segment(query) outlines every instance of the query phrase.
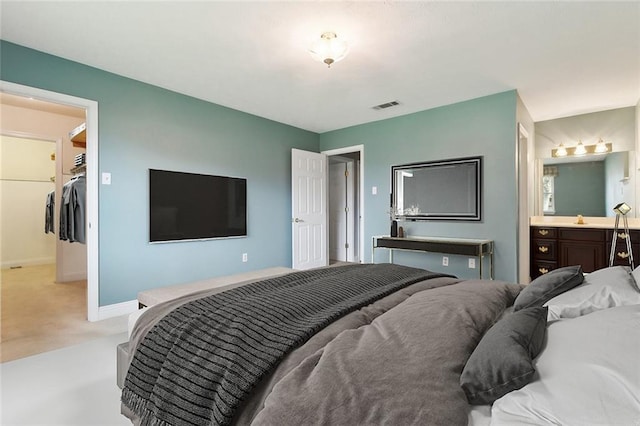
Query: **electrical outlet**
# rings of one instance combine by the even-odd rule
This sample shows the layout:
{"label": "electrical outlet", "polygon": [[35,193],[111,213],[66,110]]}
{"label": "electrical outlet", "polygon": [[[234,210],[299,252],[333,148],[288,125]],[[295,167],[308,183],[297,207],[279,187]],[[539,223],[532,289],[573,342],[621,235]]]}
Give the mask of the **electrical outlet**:
{"label": "electrical outlet", "polygon": [[475,258],[469,258],[468,261],[468,267],[471,269],[475,269],[476,265]]}
{"label": "electrical outlet", "polygon": [[442,265],[444,266],[448,266],[449,264],[449,258],[447,256],[443,256],[442,261]]}
{"label": "electrical outlet", "polygon": [[243,253],[242,256],[242,262],[247,262],[248,260],[248,255],[247,253]]}

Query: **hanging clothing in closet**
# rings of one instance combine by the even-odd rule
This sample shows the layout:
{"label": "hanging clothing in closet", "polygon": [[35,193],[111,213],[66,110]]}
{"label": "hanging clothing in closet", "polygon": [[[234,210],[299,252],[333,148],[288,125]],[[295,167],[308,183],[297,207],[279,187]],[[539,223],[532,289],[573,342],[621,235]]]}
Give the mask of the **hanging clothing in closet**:
{"label": "hanging clothing in closet", "polygon": [[63,186],[61,199],[60,216],[59,236],[60,240],[66,240],[72,242],[86,243],[85,224],[86,184],[86,180],[85,175],[78,175],[73,178]]}
{"label": "hanging clothing in closet", "polygon": [[54,214],[55,204],[55,191],[52,191],[47,194],[45,214],[45,233],[55,233],[54,218],[55,218]]}

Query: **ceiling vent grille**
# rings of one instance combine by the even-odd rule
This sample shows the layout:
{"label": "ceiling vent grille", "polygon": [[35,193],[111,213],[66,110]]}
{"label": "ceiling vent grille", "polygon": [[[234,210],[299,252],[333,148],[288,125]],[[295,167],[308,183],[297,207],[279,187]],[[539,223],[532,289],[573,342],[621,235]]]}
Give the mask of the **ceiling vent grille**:
{"label": "ceiling vent grille", "polygon": [[386,103],[385,103],[371,107],[375,110],[380,110],[385,109],[399,105],[399,102],[397,101],[391,101]]}

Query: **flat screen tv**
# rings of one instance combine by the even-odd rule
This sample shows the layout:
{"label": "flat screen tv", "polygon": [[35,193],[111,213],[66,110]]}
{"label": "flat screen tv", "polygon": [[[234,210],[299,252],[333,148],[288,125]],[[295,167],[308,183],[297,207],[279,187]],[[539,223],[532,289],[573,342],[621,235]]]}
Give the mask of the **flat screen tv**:
{"label": "flat screen tv", "polygon": [[247,179],[230,177],[149,169],[150,225],[150,242],[163,242],[187,240],[193,240],[247,236]]}
{"label": "flat screen tv", "polygon": [[392,166],[392,184],[391,207],[396,220],[452,220],[481,221],[482,199],[482,157],[470,157]]}

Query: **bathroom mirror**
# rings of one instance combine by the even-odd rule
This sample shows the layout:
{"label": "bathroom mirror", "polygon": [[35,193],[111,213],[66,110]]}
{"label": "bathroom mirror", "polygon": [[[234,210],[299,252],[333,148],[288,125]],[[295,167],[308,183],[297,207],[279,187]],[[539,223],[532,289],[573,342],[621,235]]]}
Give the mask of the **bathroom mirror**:
{"label": "bathroom mirror", "polygon": [[542,213],[546,216],[575,216],[580,215],[594,217],[611,217],[616,215],[611,208],[621,201],[633,201],[635,192],[635,179],[629,179],[630,168],[629,163],[632,154],[628,150],[600,155],[593,155],[543,159],[541,178],[538,184],[541,188],[537,192],[541,198]]}

